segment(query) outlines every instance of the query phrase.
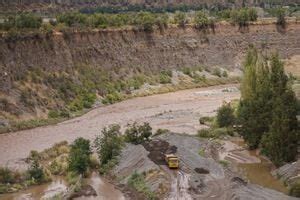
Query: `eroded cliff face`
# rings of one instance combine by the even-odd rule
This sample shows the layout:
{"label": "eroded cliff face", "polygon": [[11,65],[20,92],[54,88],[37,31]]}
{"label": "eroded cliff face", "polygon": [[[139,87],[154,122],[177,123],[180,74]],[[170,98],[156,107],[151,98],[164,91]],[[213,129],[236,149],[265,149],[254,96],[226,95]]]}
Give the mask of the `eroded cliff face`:
{"label": "eroded cliff face", "polygon": [[272,24],[264,25],[251,25],[247,30],[241,31],[237,26],[225,25],[220,24],[216,26],[215,32],[205,33],[190,27],[183,29],[175,27],[170,27],[162,31],[157,30],[153,33],[149,33],[131,30],[105,30],[89,32],[76,33],[72,33],[65,35],[59,33],[48,36],[43,35],[26,37],[13,40],[2,38],[0,40],[0,61],[1,77],[8,77],[4,82],[2,81],[0,85],[1,89],[10,87],[14,78],[20,76],[30,68],[39,68],[48,71],[56,71],[70,69],[75,66],[84,64],[110,70],[122,74],[122,68],[142,68],[143,70],[154,71],[160,69],[171,69],[183,67],[206,66],[218,66],[228,68],[241,67],[241,61],[248,46],[253,44],[258,48],[269,52],[273,51],[278,51],[281,57],[286,58],[300,54],[300,23],[291,23],[284,32],[278,32],[276,25]]}
{"label": "eroded cliff face", "polygon": [[[35,35],[16,38],[0,37],[0,105],[2,118],[9,118],[13,119],[17,116],[26,119],[26,115],[44,117],[51,109],[62,109],[67,105],[76,109],[80,107],[84,98],[89,100],[92,93],[103,96],[124,89],[124,84],[130,87],[135,85],[127,82],[127,78],[134,78],[133,82],[142,79],[136,76],[146,74],[150,76],[159,75],[163,70],[180,69],[184,67],[197,67],[201,66],[210,69],[218,67],[225,68],[230,71],[241,67],[242,60],[250,44],[267,53],[278,51],[282,58],[299,58],[300,52],[300,23],[289,23],[285,31],[279,31],[275,24],[260,24],[250,25],[247,29],[241,30],[236,26],[228,24],[217,24],[214,31],[199,31],[190,26],[184,29],[176,27],[170,27],[164,30],[156,30],[152,33],[134,30],[130,28],[119,30],[104,30],[67,33],[55,33],[51,35]],[[113,79],[114,85],[110,84]]]}

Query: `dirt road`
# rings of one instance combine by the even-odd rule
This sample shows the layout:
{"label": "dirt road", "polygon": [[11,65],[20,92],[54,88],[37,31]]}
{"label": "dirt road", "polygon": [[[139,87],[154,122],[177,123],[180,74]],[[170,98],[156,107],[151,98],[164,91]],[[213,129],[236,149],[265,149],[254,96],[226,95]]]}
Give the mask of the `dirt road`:
{"label": "dirt road", "polygon": [[56,125],[38,128],[0,135],[0,165],[6,165],[21,168],[23,162],[21,159],[26,157],[32,149],[40,151],[51,146],[55,143],[65,140],[71,142],[78,137],[84,137],[92,140],[96,134],[99,134],[102,128],[110,124],[117,123],[123,126],[134,121],[143,122],[149,122],[154,129],[161,128],[169,129],[174,132],[185,132],[191,134],[195,133],[200,127],[198,120],[200,116],[206,116],[213,115],[217,108],[221,105],[223,101],[228,101],[239,98],[240,94],[236,85],[225,85],[219,86],[180,91],[172,93],[163,94],[145,97],[135,98],[111,105],[97,108],[82,116]]}

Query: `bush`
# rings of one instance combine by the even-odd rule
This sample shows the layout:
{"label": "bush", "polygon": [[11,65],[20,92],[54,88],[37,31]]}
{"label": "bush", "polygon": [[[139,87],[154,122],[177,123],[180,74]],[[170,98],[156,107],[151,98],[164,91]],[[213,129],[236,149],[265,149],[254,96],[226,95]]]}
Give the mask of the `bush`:
{"label": "bush", "polygon": [[145,180],[145,176],[136,172],[134,172],[130,177],[128,180],[127,184],[131,187],[135,189],[137,191],[145,195],[148,200],[152,200],[156,199],[156,197],[155,195],[149,188],[146,184]]}
{"label": "bush", "polygon": [[92,152],[91,151],[90,145],[90,141],[83,138],[77,138],[73,143],[71,146],[71,148],[69,156],[69,170],[80,174],[84,174],[87,170],[90,165],[90,156]]}
{"label": "bush", "polygon": [[46,179],[46,175],[44,173],[43,169],[40,165],[37,159],[35,159],[31,161],[31,164],[28,170],[29,177],[35,181],[37,183],[41,183],[45,181]]}
{"label": "bush", "polygon": [[51,118],[59,118],[60,116],[59,111],[55,110],[50,110],[48,114],[48,117]]}
{"label": "bush", "polygon": [[156,133],[153,135],[156,136],[168,133],[171,132],[167,129],[157,129]]}
{"label": "bush", "polygon": [[279,9],[278,9],[276,13],[277,21],[277,25],[278,25],[284,28],[286,25],[285,13],[285,9],[281,8]]}
{"label": "bush", "polygon": [[103,166],[120,154],[123,143],[121,136],[120,127],[119,125],[110,125],[107,129],[106,127],[101,131],[101,135],[98,135],[95,140],[95,146],[100,162],[101,167]]}
{"label": "bush", "polygon": [[171,83],[172,81],[172,71],[162,71],[160,74],[159,79],[160,77],[160,83],[163,84]]}
{"label": "bush", "polygon": [[227,71],[223,71],[222,73],[222,77],[223,77],[227,78],[228,76],[228,75]]}
{"label": "bush", "polygon": [[200,117],[199,122],[202,126],[203,125],[207,123],[208,121],[209,124],[213,122],[214,118],[215,117],[211,117],[203,116],[205,117]]}
{"label": "bush", "polygon": [[155,24],[155,18],[151,13],[147,12],[140,12],[136,15],[135,24],[139,26],[143,29],[143,30],[147,32],[151,32],[153,31],[153,27]]}
{"label": "bush", "polygon": [[203,12],[202,11],[198,11],[195,15],[194,17],[194,21],[196,28],[201,29],[206,29],[210,27],[213,27],[214,25],[214,24],[213,20],[209,19],[207,15]]}
{"label": "bush", "polygon": [[238,24],[240,27],[247,26],[249,21],[256,21],[258,16],[257,15],[257,11],[253,8],[248,9],[246,8],[242,8],[244,9],[237,10],[233,10],[230,12],[230,16],[231,20],[234,24]]}
{"label": "bush", "polygon": [[14,181],[14,178],[13,173],[10,169],[6,168],[2,168],[1,166],[0,171],[0,183],[6,184],[11,183],[15,182]]}
{"label": "bush", "polygon": [[200,129],[202,130],[198,130],[198,137],[205,138],[211,138],[212,136],[211,130],[209,129]]}
{"label": "bush", "polygon": [[149,139],[149,138],[152,134],[152,129],[149,123],[145,123],[142,125],[137,125],[137,123],[135,123],[131,125],[128,125],[128,127],[125,132],[125,141],[128,142],[135,144],[140,144],[144,141]]}
{"label": "bush", "polygon": [[30,13],[21,13],[23,14],[19,14],[12,16],[10,16],[6,19],[5,19],[1,28],[6,30],[17,29],[25,29],[23,28],[37,29],[41,27],[42,23],[42,18]]}
{"label": "bush", "polygon": [[176,11],[174,17],[174,21],[177,25],[178,23],[178,26],[183,28],[184,27],[185,27],[188,22],[188,20],[186,14],[186,13],[178,11]]}
{"label": "bush", "polygon": [[220,138],[220,137],[228,135],[233,136],[234,134],[233,129],[231,128],[211,128],[207,129],[202,129],[198,131],[198,137],[205,138]]}
{"label": "bush", "polygon": [[219,127],[227,127],[232,126],[235,120],[234,111],[229,103],[225,104],[224,104],[218,109],[217,114],[217,123]]}
{"label": "bush", "polygon": [[300,197],[300,181],[297,182],[292,184],[290,188],[289,193],[290,195],[296,197]]}
{"label": "bush", "polygon": [[87,19],[87,15],[82,14],[77,12],[71,12],[69,13],[65,13],[58,16],[57,17],[57,22],[59,23],[63,23],[67,25],[68,26],[78,26],[86,24]]}
{"label": "bush", "polygon": [[222,77],[221,70],[218,68],[216,68],[214,69],[212,74],[219,77]]}
{"label": "bush", "polygon": [[112,92],[112,93],[106,95],[105,97],[102,101],[103,104],[111,104],[121,101],[123,98],[120,93],[116,92]]}

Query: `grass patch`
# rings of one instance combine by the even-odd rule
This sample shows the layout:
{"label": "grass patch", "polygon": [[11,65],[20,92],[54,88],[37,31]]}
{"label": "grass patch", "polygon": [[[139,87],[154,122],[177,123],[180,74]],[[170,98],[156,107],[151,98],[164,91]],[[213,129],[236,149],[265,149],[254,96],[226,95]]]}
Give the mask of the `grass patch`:
{"label": "grass patch", "polygon": [[205,157],[205,149],[203,148],[201,148],[198,153],[201,157]]}
{"label": "grass patch", "polygon": [[217,138],[221,138],[227,135],[233,136],[233,133],[234,135],[233,129],[228,127],[229,128],[208,128],[199,130],[197,136],[201,138],[212,138],[216,139]]}
{"label": "grass patch", "polygon": [[224,167],[228,167],[229,163],[228,161],[224,160],[220,160],[219,163]]}

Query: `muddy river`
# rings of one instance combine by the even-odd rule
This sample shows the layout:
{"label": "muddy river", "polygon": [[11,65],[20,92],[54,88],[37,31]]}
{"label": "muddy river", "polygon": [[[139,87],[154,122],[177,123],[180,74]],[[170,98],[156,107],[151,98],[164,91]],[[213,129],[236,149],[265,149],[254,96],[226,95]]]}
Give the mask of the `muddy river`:
{"label": "muddy river", "polygon": [[[55,195],[67,192],[67,185],[65,181],[60,177],[55,177],[54,180],[50,183],[34,186],[32,186],[25,190],[16,193],[0,195],[0,200],[32,200],[47,199],[55,197]],[[104,178],[100,177],[97,173],[93,172],[91,177],[84,180],[91,186],[96,190],[97,196],[81,197],[75,198],[75,200],[108,200],[106,199],[113,200],[125,200],[125,198],[121,192],[112,184]]]}
{"label": "muddy river", "polygon": [[56,125],[43,127],[0,135],[0,166],[8,166],[16,168],[22,168],[23,163],[22,159],[28,156],[29,152],[32,150],[42,151],[43,149],[51,147],[55,143],[65,140],[71,142],[78,137],[84,137],[92,140],[96,134],[100,134],[102,128],[110,124],[117,123],[124,126],[135,121],[142,122],[149,122],[154,129],[161,128],[168,129],[175,132],[194,134],[200,128],[199,119],[200,116],[209,116],[213,115],[218,107],[225,101],[229,101],[240,97],[240,93],[237,88],[237,85],[223,85],[219,86],[187,90],[170,93],[130,99],[122,102],[107,106],[99,107],[80,117],[72,119]]}
{"label": "muddy river", "polygon": [[288,190],[284,183],[272,176],[271,171],[275,169],[275,167],[272,163],[262,156],[261,156],[257,150],[252,150],[250,151],[246,149],[246,145],[243,139],[239,138],[233,138],[229,141],[225,141],[224,147],[228,150],[223,154],[221,152],[221,156],[224,160],[233,161],[236,165],[240,173],[244,175],[246,179],[252,183],[260,185],[264,187],[276,190],[286,194],[288,194]]}
{"label": "muddy river", "polygon": [[[140,122],[149,122],[154,129],[162,128],[181,133],[195,134],[201,126],[198,121],[201,116],[210,116],[214,115],[218,107],[225,101],[231,101],[240,97],[240,93],[236,85],[225,85],[219,86],[181,91],[170,93],[137,98],[132,99],[111,105],[97,108],[82,116],[54,125],[0,135],[0,166],[9,166],[13,168],[20,169],[25,168],[23,159],[28,156],[29,152],[33,150],[41,151],[52,146],[54,144],[64,140],[71,142],[78,137],[84,137],[90,139],[94,139],[95,135],[100,134],[102,128],[110,124],[117,123],[124,127],[127,123]],[[274,178],[270,172],[272,165],[254,152],[248,151],[243,147],[244,144],[239,141],[227,141],[224,145],[224,151],[220,153],[221,158],[230,161],[235,161],[238,167],[250,182],[257,184],[286,193],[287,191],[283,184]],[[20,193],[11,194],[0,197],[2,199],[8,200],[13,199],[40,199],[43,197],[51,196],[54,192],[67,190],[67,188],[64,180],[58,178],[51,183],[32,187]],[[97,192],[98,197],[78,198],[79,199],[102,199],[121,200],[125,199],[121,192],[107,181],[94,173],[90,178],[86,180]],[[174,193],[182,192],[188,189],[179,184],[187,185],[188,178],[180,174],[175,177],[173,183]]]}

